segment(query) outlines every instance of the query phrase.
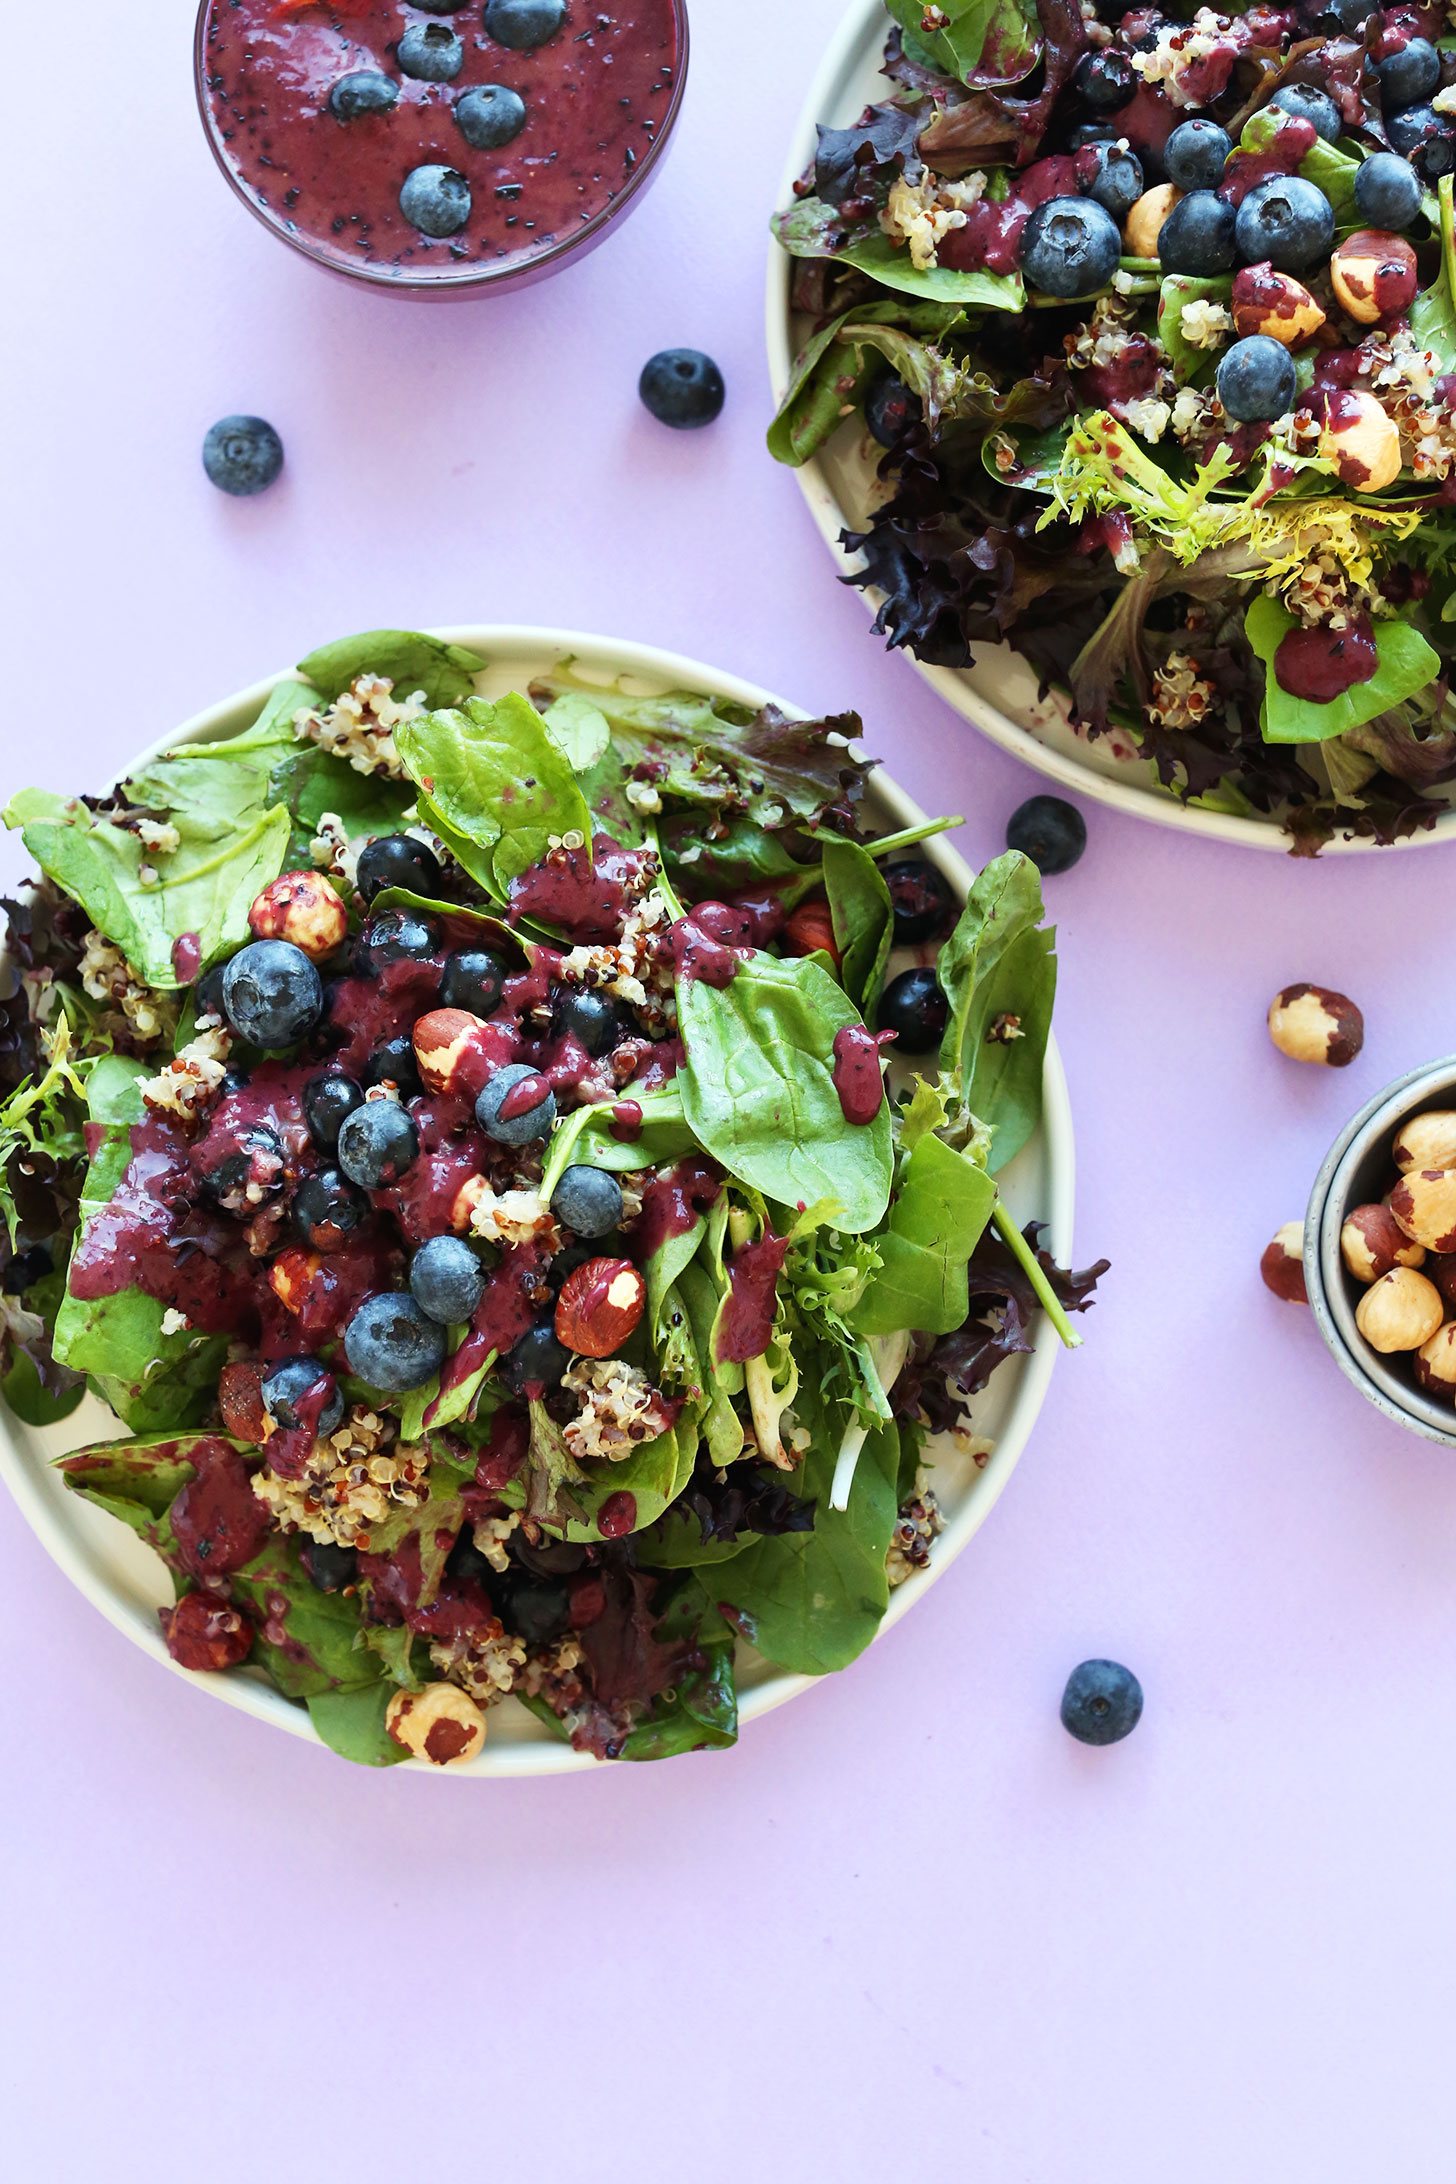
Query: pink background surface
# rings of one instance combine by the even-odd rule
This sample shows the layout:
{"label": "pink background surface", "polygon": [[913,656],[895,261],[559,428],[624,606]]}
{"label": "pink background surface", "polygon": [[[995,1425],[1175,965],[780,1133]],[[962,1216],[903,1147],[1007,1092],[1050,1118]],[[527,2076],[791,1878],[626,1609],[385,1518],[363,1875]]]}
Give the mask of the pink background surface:
{"label": "pink background surface", "polygon": [[[388,2178],[500,2173],[537,2179],[974,2177],[978,2184],[1422,2184],[1451,2174],[1456,1462],[1379,1419],[1328,1361],[1310,1319],[1261,1290],[1256,1261],[1350,1111],[1396,1072],[1453,1048],[1452,848],[1307,866],[1180,838],[1088,807],[1088,855],[1047,891],[1062,932],[1061,1034],[1080,1136],[1079,1255],[1116,1261],[1081,1354],[1060,1363],[1035,1441],[985,1532],[925,1604],[857,1666],[750,1730],[733,1754],[532,1784],[472,1784],[356,1771],[214,1704],[154,1668],[76,1596],[5,1502],[4,1677],[7,2151],[27,2180]],[[66,70],[62,157],[52,96],[13,101],[7,121],[14,327],[0,366],[15,509],[3,545],[8,696],[4,786],[86,787],[203,704],[355,627],[496,618],[580,626],[694,652],[817,709],[858,706],[871,744],[922,802],[967,813],[964,852],[982,861],[1037,780],[976,736],[867,636],[860,597],[839,589],[792,478],[764,456],[763,237],[788,134],[839,0],[695,0],[693,76],[673,155],[642,209],[598,255],[543,287],[492,305],[429,309],[351,293],[288,255],[247,218],[214,172],[191,107],[188,0],[84,11],[85,67]],[[1272,1052],[1262,1022],[1271,992],[1297,977],[1340,985],[1367,1011],[1366,1051],[1343,1075],[1298,1069]],[[1078,1748],[1056,1721],[1069,1667],[1102,1651],[1133,1664],[1148,1693],[1143,1727],[1109,1753]],[[710,348],[728,375],[729,408],[709,433],[669,435],[636,404],[641,361],[677,342]],[[251,505],[212,492],[197,459],[206,425],[234,408],[270,416],[289,450],[283,484]]]}

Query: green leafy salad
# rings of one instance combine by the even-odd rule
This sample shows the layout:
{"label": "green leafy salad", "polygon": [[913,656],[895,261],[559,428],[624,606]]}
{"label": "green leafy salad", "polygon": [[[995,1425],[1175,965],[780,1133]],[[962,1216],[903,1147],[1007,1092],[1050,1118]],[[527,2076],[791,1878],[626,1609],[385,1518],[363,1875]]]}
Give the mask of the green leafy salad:
{"label": "green leafy salad", "polygon": [[811,1675],[845,1666],[874,1638],[893,1586],[927,1563],[941,1521],[928,1471],[937,1454],[984,1460],[971,1402],[1047,1314],[1066,1343],[1101,1271],[1063,1272],[1003,1207],[996,1176],[1037,1132],[1056,966],[1034,866],[1010,853],[983,871],[963,906],[915,845],[955,820],[870,837],[854,715],[809,722],[686,692],[642,698],[559,667],[523,693],[480,696],[485,660],[436,638],[383,630],[323,647],[229,741],[180,747],[95,799],[22,792],[5,811],[43,875],[10,904],[0,1051],[4,1399],[32,1427],[64,1422],[89,1394],[115,1414],[111,1432],[58,1459],[66,1484],[154,1547],[175,1582],[161,1630],[181,1668],[269,1678],[339,1754],[364,1763],[471,1761],[496,1703],[513,1698],[582,1752],[637,1760],[733,1743],[744,1650]]}
{"label": "green leafy salad", "polygon": [[1308,0],[1286,7],[1133,9],[1067,0],[889,0],[883,98],[849,128],[820,128],[817,155],[774,229],[793,266],[791,293],[802,347],[768,444],[778,460],[800,466],[827,448],[861,478],[855,581],[880,595],[876,629],[930,665],[968,669],[985,647],[1007,642],[1064,701],[1070,727],[1186,803],[1279,820],[1302,855],[1341,835],[1386,843],[1436,823],[1456,774],[1453,655],[1456,441],[1456,55],[1443,8]]}

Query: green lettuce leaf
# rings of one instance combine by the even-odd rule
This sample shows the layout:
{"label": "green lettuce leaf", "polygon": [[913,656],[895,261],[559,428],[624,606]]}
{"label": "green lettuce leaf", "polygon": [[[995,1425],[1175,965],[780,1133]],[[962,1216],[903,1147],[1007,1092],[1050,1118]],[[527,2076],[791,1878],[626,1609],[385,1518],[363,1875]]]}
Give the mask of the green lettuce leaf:
{"label": "green lettuce leaf", "polygon": [[[993,1132],[991,1168],[999,1171],[1029,1141],[1040,1121],[1043,1070],[1056,986],[1055,934],[1039,927],[1043,911],[1039,875],[1029,859],[1009,851],[983,869],[936,966],[950,1006],[939,1059],[943,1072],[958,1076],[963,1103]],[[999,1029],[1016,1035],[991,1037]]]}
{"label": "green lettuce leaf", "polygon": [[[934,67],[965,84],[1016,81],[1030,73],[1042,47],[1036,10],[1015,0],[943,0],[933,19],[922,0],[885,0],[890,13],[905,35],[906,48],[921,65]],[[938,27],[926,28],[932,19]]]}
{"label": "green lettuce leaf", "polygon": [[513,692],[495,702],[469,697],[461,710],[436,711],[398,727],[395,747],[419,790],[420,815],[438,831],[472,876],[499,902],[508,903],[510,882],[546,856],[550,839],[574,831],[589,840],[592,819],[573,768],[530,700]]}
{"label": "green lettuce leaf", "polygon": [[898,1185],[887,1228],[874,1238],[881,1262],[849,1319],[854,1329],[868,1337],[904,1330],[949,1334],[964,1325],[969,1309],[967,1263],[991,1215],[998,1191],[988,1172],[934,1135],[923,1135],[913,1146]]}
{"label": "green lettuce leaf", "polygon": [[1429,688],[1442,675],[1441,657],[1413,625],[1398,619],[1378,619],[1372,624],[1378,662],[1375,674],[1367,681],[1355,684],[1328,703],[1313,703],[1290,695],[1276,680],[1273,661],[1284,636],[1301,625],[1277,600],[1261,592],[1248,604],[1244,623],[1251,647],[1265,666],[1266,677],[1260,729],[1268,743],[1321,743],[1368,722]]}
{"label": "green lettuce leaf", "polygon": [[391,680],[397,700],[420,690],[431,710],[457,706],[475,693],[475,677],[489,664],[472,650],[415,632],[378,629],[341,639],[320,648],[299,663],[299,673],[331,702],[365,672]]}

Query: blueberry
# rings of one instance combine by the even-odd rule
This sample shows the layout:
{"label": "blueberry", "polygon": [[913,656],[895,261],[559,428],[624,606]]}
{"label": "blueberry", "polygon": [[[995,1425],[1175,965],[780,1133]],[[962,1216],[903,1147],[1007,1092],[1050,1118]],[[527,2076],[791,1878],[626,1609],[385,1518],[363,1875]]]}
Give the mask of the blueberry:
{"label": "blueberry", "polygon": [[344,1175],[364,1189],[381,1189],[397,1183],[419,1155],[418,1131],[406,1110],[395,1100],[386,1098],[367,1101],[346,1119],[339,1132],[338,1163]]}
{"label": "blueberry", "polygon": [[1120,1741],[1136,1728],[1143,1709],[1143,1693],[1137,1678],[1123,1665],[1106,1660],[1095,1659],[1082,1662],[1070,1675],[1061,1702],[1061,1721],[1070,1734],[1085,1744],[1104,1746]]}
{"label": "blueberry", "polygon": [[313,1142],[323,1150],[333,1152],[336,1146],[340,1127],[348,1116],[363,1104],[364,1096],[361,1086],[351,1078],[339,1072],[332,1071],[310,1079],[304,1087],[302,1102],[305,1120]]}
{"label": "blueberry", "polygon": [[951,887],[935,866],[917,859],[899,861],[880,868],[892,902],[894,944],[904,946],[915,945],[938,938],[947,923],[953,902]]}
{"label": "blueberry", "polygon": [[1093,144],[1116,142],[1119,133],[1110,121],[1080,123],[1073,126],[1068,133],[1069,150],[1075,152]]}
{"label": "blueberry", "polygon": [[442,930],[438,922],[425,913],[405,908],[378,912],[364,926],[356,950],[356,969],[376,973],[387,964],[402,961],[428,961],[440,952],[443,942]]}
{"label": "blueberry", "polygon": [[616,1228],[622,1218],[624,1207],[623,1194],[615,1176],[608,1171],[584,1164],[567,1166],[549,1202],[556,1220],[582,1238],[600,1238]]}
{"label": "blueberry", "polygon": [[438,860],[426,844],[407,834],[393,834],[372,839],[359,854],[356,871],[356,888],[367,904],[384,888],[397,887],[428,897],[437,891],[442,879],[442,869]]}
{"label": "blueberry", "polygon": [[0,1287],[6,1295],[22,1295],[31,1286],[53,1270],[54,1263],[50,1250],[42,1243],[15,1256],[6,1267]]}
{"label": "blueberry", "polygon": [[429,1317],[447,1325],[468,1322],[479,1302],[485,1286],[485,1274],[479,1259],[461,1238],[442,1235],[429,1239],[414,1255],[409,1268],[409,1285],[415,1301]]}
{"label": "blueberry", "polygon": [[344,1335],[344,1350],[351,1371],[371,1388],[384,1393],[399,1393],[423,1386],[438,1372],[445,1355],[446,1336],[444,1327],[426,1315],[407,1292],[379,1293],[367,1299],[350,1321]]}
{"label": "blueberry", "polygon": [[366,1087],[392,1083],[402,1100],[407,1100],[419,1096],[422,1090],[417,1059],[410,1037],[400,1036],[384,1042],[372,1052],[363,1067],[362,1076]]}
{"label": "blueberry", "polygon": [[474,1585],[492,1597],[492,1585],[499,1585],[499,1579],[488,1560],[475,1545],[472,1534],[469,1530],[462,1529],[448,1555],[446,1565],[447,1576],[457,1585]]}
{"label": "blueberry", "polygon": [[1386,116],[1386,132],[1393,151],[1409,160],[1419,176],[1429,183],[1456,169],[1456,133],[1448,122],[1429,105],[1417,105]]}
{"label": "blueberry", "polygon": [[1215,189],[1223,179],[1226,161],[1232,148],[1232,140],[1227,132],[1211,120],[1196,118],[1182,123],[1171,132],[1166,143],[1163,156],[1169,180],[1183,192]]}
{"label": "blueberry", "polygon": [[896,1051],[902,1055],[923,1055],[937,1048],[947,1020],[947,1000],[932,969],[916,968],[901,973],[886,986],[880,998],[877,1022],[879,1030],[896,1032]]}
{"label": "blueberry", "polygon": [[1282,343],[1268,336],[1256,335],[1237,340],[1222,356],[1216,372],[1217,395],[1228,417],[1238,423],[1274,421],[1292,408],[1297,390],[1297,373],[1291,353]]}
{"label": "blueberry", "polygon": [[371,1209],[365,1196],[335,1169],[325,1169],[305,1178],[296,1191],[292,1205],[292,1219],[297,1234],[314,1250],[327,1253],[341,1249],[350,1237],[368,1221]]}
{"label": "blueberry", "polygon": [[1067,871],[1079,861],[1087,844],[1086,822],[1078,809],[1064,800],[1050,795],[1035,795],[1015,810],[1007,827],[1007,847],[1028,857],[1045,877]]}
{"label": "blueberry", "polygon": [[1311,123],[1321,139],[1334,144],[1342,133],[1343,123],[1340,111],[1334,100],[1325,92],[1308,84],[1294,83],[1281,86],[1270,99],[1269,106]]}
{"label": "blueberry", "polygon": [[1091,178],[1083,187],[1083,193],[1106,210],[1115,221],[1123,222],[1144,190],[1144,173],[1141,163],[1132,152],[1117,144],[1102,144],[1092,147],[1096,162]]}
{"label": "blueberry", "polygon": [[1376,152],[1365,159],[1356,170],[1353,185],[1356,207],[1362,219],[1387,232],[1397,232],[1408,226],[1420,210],[1422,194],[1420,180],[1409,162],[1388,152]]}
{"label": "blueberry", "polygon": [[1027,220],[1020,240],[1020,263],[1026,279],[1045,294],[1067,298],[1085,296],[1105,286],[1118,264],[1123,242],[1117,224],[1101,205],[1082,197],[1054,197],[1036,208]]}
{"label": "blueberry", "polygon": [[549,1645],[566,1632],[570,1623],[570,1595],[565,1585],[548,1581],[527,1581],[515,1586],[510,1597],[509,1620],[514,1633],[529,1646]]}
{"label": "blueberry", "polygon": [[1333,0],[1329,10],[1346,30],[1356,32],[1362,27],[1380,4],[1380,0]]}
{"label": "blueberry", "polygon": [[206,474],[215,487],[234,497],[248,497],[261,493],[273,484],[282,470],[284,455],[283,444],[275,428],[264,419],[236,414],[222,419],[210,428],[203,442],[202,459]]}
{"label": "blueberry", "polygon": [[557,1339],[551,1321],[547,1320],[534,1325],[501,1361],[497,1369],[506,1386],[516,1395],[558,1384],[571,1361],[571,1355]]}
{"label": "blueberry", "polygon": [[1271,263],[1277,270],[1297,272],[1328,255],[1334,236],[1334,215],[1330,202],[1317,187],[1299,175],[1272,177],[1251,189],[1236,211],[1236,239],[1239,258],[1246,264]]}
{"label": "blueberry", "polygon": [[499,956],[486,949],[468,949],[451,954],[446,960],[440,984],[440,998],[443,1005],[468,1011],[482,1017],[489,1016],[501,1000],[507,967]]}
{"label": "blueberry", "polygon": [[599,1058],[609,1053],[630,1034],[617,1005],[605,995],[579,988],[567,988],[558,992],[553,1013],[553,1031],[556,1036],[573,1038],[591,1058]]}
{"label": "blueberry", "polygon": [[1412,37],[1402,47],[1379,63],[1377,69],[1382,104],[1386,117],[1426,100],[1439,84],[1441,71],[1440,57],[1434,45],[1424,37]]}
{"label": "blueberry", "polygon": [[1200,189],[1189,192],[1175,204],[1159,233],[1157,247],[1159,262],[1164,272],[1206,276],[1227,270],[1235,260],[1237,214],[1234,207],[1212,189]]}
{"label": "blueberry", "polygon": [[223,982],[227,962],[221,961],[211,966],[197,982],[193,990],[195,1014],[197,1018],[208,1015],[221,1019],[225,1013],[223,998]]}
{"label": "blueberry", "polygon": [[924,410],[920,399],[894,371],[885,371],[873,381],[864,399],[864,412],[867,429],[879,445],[891,447],[909,426],[920,421]]}
{"label": "blueberry", "polygon": [[473,150],[499,150],[512,141],[524,128],[527,117],[526,106],[517,92],[499,85],[473,87],[459,99],[454,108],[454,119],[467,143]]}
{"label": "blueberry", "polygon": [[609,1233],[567,1246],[553,1256],[544,1270],[544,1278],[553,1295],[558,1294],[569,1276],[580,1266],[600,1257],[622,1257],[627,1255],[627,1242],[618,1235]]}
{"label": "blueberry", "polygon": [[377,70],[358,70],[337,79],[330,92],[327,103],[330,112],[341,121],[350,121],[365,115],[389,112],[398,101],[399,89],[392,79]]}
{"label": "blueberry", "polygon": [[685,348],[660,351],[644,366],[639,379],[639,396],[650,413],[660,422],[675,429],[696,429],[715,421],[724,406],[725,383],[718,365],[703,352]]}
{"label": "blueberry", "polygon": [[487,34],[497,42],[513,50],[529,51],[543,44],[557,32],[565,16],[565,0],[488,0],[484,20]]}
{"label": "blueberry", "polygon": [[283,1145],[275,1132],[264,1124],[247,1126],[225,1141],[227,1149],[201,1172],[203,1188],[224,1210],[246,1217],[255,1213],[266,1199],[282,1187],[286,1175]]}
{"label": "blueberry", "polygon": [[354,1548],[341,1546],[331,1541],[323,1542],[305,1538],[300,1550],[300,1559],[306,1575],[316,1590],[326,1593],[338,1593],[357,1581],[357,1553]]}
{"label": "blueberry", "polygon": [[[312,1357],[291,1358],[272,1370],[261,1382],[262,1404],[277,1430],[292,1431],[311,1424],[316,1435],[326,1435],[335,1430],[344,1416],[344,1403],[333,1376],[319,1359]],[[311,1403],[302,1411],[297,1407],[312,1391],[316,1391],[321,1380],[328,1381],[328,1391],[321,1410],[314,1416]]]}
{"label": "blueberry", "polygon": [[502,1113],[502,1108],[516,1106],[510,1096],[522,1087],[540,1085],[542,1081],[528,1064],[509,1064],[496,1071],[477,1098],[475,1112],[482,1129],[498,1142],[514,1146],[523,1145],[547,1137],[555,1124],[556,1108],[554,1093],[548,1088],[521,1112]]}
{"label": "blueberry", "polygon": [[399,194],[399,203],[404,217],[423,234],[434,239],[445,239],[458,233],[469,221],[473,207],[472,193],[465,176],[452,167],[431,163],[415,168],[406,178]]}
{"label": "blueberry", "polygon": [[227,962],[222,982],[224,1011],[231,1026],[246,1042],[273,1050],[294,1044],[313,1028],[322,1009],[323,985],[317,968],[301,949],[281,939],[251,942]]}
{"label": "blueberry", "polygon": [[1127,105],[1133,96],[1139,80],[1128,56],[1109,48],[1084,54],[1078,63],[1073,78],[1075,90],[1094,112],[1111,112]]}
{"label": "blueberry", "polygon": [[459,36],[440,22],[424,25],[411,25],[402,34],[397,47],[398,64],[403,74],[415,80],[435,83],[452,81],[460,72],[464,64],[464,46]]}

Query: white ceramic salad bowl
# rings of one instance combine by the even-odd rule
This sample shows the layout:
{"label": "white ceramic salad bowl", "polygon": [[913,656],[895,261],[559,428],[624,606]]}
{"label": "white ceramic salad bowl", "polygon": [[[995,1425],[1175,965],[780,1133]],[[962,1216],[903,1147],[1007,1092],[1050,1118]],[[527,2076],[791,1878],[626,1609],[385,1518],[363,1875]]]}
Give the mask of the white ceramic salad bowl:
{"label": "white ceramic salad bowl", "polygon": [[[1092,742],[1068,724],[1066,704],[1054,692],[1039,698],[1036,672],[1009,646],[977,645],[976,664],[967,670],[931,666],[905,655],[920,676],[975,728],[1062,787],[1139,818],[1217,840],[1288,853],[1292,840],[1277,820],[1257,813],[1242,815],[1184,803],[1158,783],[1153,767],[1117,732]],[[829,46],[796,125],[775,205],[791,204],[794,184],[814,159],[817,125],[848,127],[888,91],[880,66],[890,20],[880,0],[849,0],[841,27]],[[856,417],[846,422],[817,455],[795,472],[812,514],[842,574],[861,567],[861,558],[840,546],[841,531],[863,529],[872,509],[886,496],[874,473],[881,452]],[[780,404],[790,384],[794,360],[806,340],[810,322],[790,308],[791,259],[771,240],[767,288],[768,355],[775,402]],[[1456,836],[1456,809],[1394,846],[1410,849]],[[1337,838],[1322,848],[1322,855],[1379,847],[1368,839]],[[870,590],[865,597],[877,608],[882,595]]]}
{"label": "white ceramic salad bowl", "polygon": [[[37,1536],[83,1594],[118,1629],[164,1667],[211,1695],[291,1734],[319,1743],[307,1712],[248,1669],[201,1676],[175,1667],[162,1640],[156,1612],[173,1598],[164,1565],[129,1529],[65,1488],[51,1461],[91,1441],[117,1437],[118,1421],[90,1395],[63,1425],[36,1431],[0,1411],[0,1472]],[[882,1630],[900,1619],[968,1542],[997,1500],[1032,1431],[1060,1344],[1053,1326],[1039,1314],[1031,1354],[1005,1362],[975,1404],[973,1430],[996,1444],[979,1468],[942,1437],[935,1443],[933,1480],[947,1520],[928,1565],[894,1590]],[[757,707],[781,701],[744,680],[661,650],[563,631],[494,625],[462,625],[433,633],[475,649],[491,663],[478,686],[489,697],[522,687],[570,655],[580,677],[605,683],[628,677],[628,688],[643,694],[685,687]],[[1074,1186],[1072,1125],[1064,1074],[1054,1042],[1047,1047],[1042,1126],[998,1180],[1016,1220],[1045,1220],[1049,1246],[1060,1264],[1070,1264]],[[555,1738],[512,1698],[491,1711],[491,1732],[481,1755],[465,1767],[445,1771],[408,1760],[420,1772],[515,1776],[571,1771],[599,1764]],[[126,773],[182,743],[222,739],[249,726],[281,675],[272,675],[201,713],[123,768]],[[752,1720],[808,1688],[815,1678],[781,1672],[740,1646],[740,1718]],[[917,824],[925,815],[892,781],[877,771],[867,794],[866,815],[886,831]],[[963,901],[973,875],[942,837],[923,847]]]}

